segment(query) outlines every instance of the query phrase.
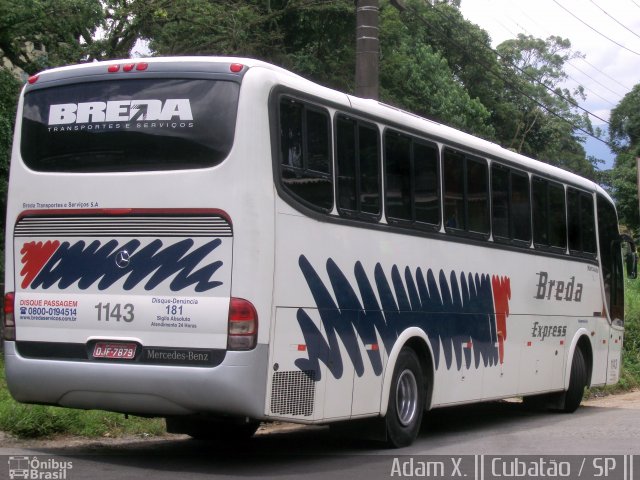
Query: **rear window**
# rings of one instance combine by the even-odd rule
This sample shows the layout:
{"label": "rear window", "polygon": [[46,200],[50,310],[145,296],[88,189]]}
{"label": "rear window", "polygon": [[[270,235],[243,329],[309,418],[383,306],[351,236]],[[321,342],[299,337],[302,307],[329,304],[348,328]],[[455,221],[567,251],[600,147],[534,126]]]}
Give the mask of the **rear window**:
{"label": "rear window", "polygon": [[144,170],[166,170],[212,167],[225,159],[233,145],[239,90],[239,84],[228,81],[197,79],[135,79],[72,84],[31,91],[25,95],[21,145],[21,151],[25,164],[33,170],[54,172],[106,172]]}

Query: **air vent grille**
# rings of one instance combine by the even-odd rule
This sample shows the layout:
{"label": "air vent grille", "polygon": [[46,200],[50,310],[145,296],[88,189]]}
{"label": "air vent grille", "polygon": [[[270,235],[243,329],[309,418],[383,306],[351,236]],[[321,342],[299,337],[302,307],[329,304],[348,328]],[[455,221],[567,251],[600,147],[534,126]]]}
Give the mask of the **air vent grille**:
{"label": "air vent grille", "polygon": [[272,379],[271,402],[271,414],[297,416],[303,416],[307,417],[312,415],[315,401],[315,372],[311,371],[289,371],[275,372]]}

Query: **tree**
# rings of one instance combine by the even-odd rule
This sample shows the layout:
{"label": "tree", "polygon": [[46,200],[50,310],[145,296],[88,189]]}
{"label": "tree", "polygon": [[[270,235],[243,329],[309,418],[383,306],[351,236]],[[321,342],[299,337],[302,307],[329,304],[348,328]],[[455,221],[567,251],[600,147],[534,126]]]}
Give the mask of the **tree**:
{"label": "tree", "polygon": [[[400,13],[386,2],[381,5],[381,57],[380,76],[381,98],[385,101],[424,116],[474,134],[491,138],[493,134],[489,111],[478,98],[472,97],[458,73],[465,69],[460,65],[446,58],[444,49],[438,50],[433,44],[429,25],[434,24],[432,7],[420,2],[407,3],[407,9]],[[443,3],[436,8],[456,9]]]}
{"label": "tree", "polygon": [[114,9],[109,21],[110,31],[124,35],[149,39],[151,51],[160,55],[233,55],[257,58],[280,65],[318,82],[342,89],[349,89],[353,86],[355,13],[352,1],[338,0],[330,2],[319,2],[311,0],[229,0],[214,2],[206,0],[187,0],[178,3],[167,0],[154,0],[143,2],[135,0],[118,9]]}
{"label": "tree", "polygon": [[[24,0],[19,2],[8,0],[0,0],[0,9],[3,13],[0,17],[0,48],[12,63],[31,74],[48,67],[78,62],[86,56],[91,41],[102,21],[102,6],[100,0]],[[35,50],[43,53],[38,55],[25,55],[25,45],[28,41],[35,46]]]}
{"label": "tree", "polygon": [[501,127],[499,134],[506,146],[514,150],[586,176],[594,178],[595,170],[593,160],[587,159],[582,144],[585,140],[576,133],[577,129],[593,134],[593,129],[588,116],[579,111],[578,102],[586,98],[582,87],[571,91],[560,86],[567,78],[564,68],[565,62],[583,55],[572,51],[570,41],[554,35],[544,40],[519,34],[517,39],[507,40],[498,46],[497,50],[506,73],[505,88],[501,101],[507,106],[504,111],[511,119],[500,122]]}
{"label": "tree", "polygon": [[616,157],[613,168],[608,172],[608,183],[612,194],[616,201],[620,222],[637,233],[640,226],[640,215],[638,209],[637,170],[636,159],[640,154],[640,84],[637,84],[618,104],[611,112],[609,127],[609,142],[613,147]]}

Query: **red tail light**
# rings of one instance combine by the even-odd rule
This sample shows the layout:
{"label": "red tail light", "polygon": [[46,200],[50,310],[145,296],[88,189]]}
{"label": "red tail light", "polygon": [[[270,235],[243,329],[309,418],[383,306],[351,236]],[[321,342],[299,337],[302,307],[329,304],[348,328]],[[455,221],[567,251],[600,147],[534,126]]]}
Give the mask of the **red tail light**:
{"label": "red tail light", "polygon": [[230,303],[228,319],[228,350],[250,350],[255,348],[257,342],[258,324],[258,318],[256,310],[252,303],[244,299],[238,298],[231,298]]}
{"label": "red tail light", "polygon": [[16,338],[15,320],[14,313],[14,307],[15,295],[13,292],[5,293],[4,302],[3,332],[4,339],[10,341],[14,341]]}

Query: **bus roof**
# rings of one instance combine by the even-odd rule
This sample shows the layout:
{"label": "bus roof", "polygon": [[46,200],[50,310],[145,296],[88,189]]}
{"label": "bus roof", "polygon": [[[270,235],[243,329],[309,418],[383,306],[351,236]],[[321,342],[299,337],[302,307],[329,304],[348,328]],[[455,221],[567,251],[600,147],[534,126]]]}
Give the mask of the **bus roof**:
{"label": "bus roof", "polygon": [[[377,118],[384,122],[396,125],[431,136],[444,143],[450,142],[454,146],[478,155],[506,161],[521,168],[601,194],[611,200],[607,192],[594,182],[578,175],[554,166],[511,151],[491,142],[461,131],[375,100],[365,99],[342,93],[345,99],[345,105],[365,116]],[[133,71],[139,64],[149,64],[162,65],[164,71],[189,71],[244,75],[250,69],[257,68],[269,70],[281,80],[287,80],[287,84],[307,93],[321,98],[328,97],[334,98],[341,93],[313,82],[287,70],[263,61],[249,58],[216,56],[186,56],[182,57],[159,57],[113,60],[60,67],[46,70],[34,76],[39,86],[66,79],[106,74],[110,66],[133,65]],[[230,72],[229,67],[233,64],[243,65],[241,72]],[[31,84],[31,80],[24,90],[37,87]]]}

